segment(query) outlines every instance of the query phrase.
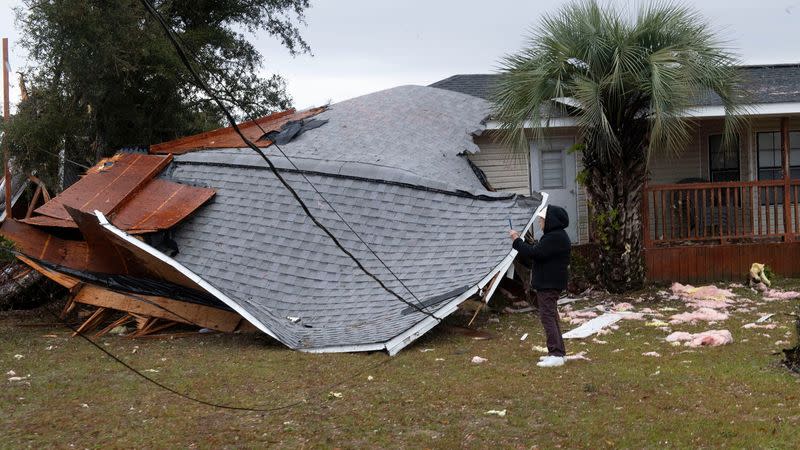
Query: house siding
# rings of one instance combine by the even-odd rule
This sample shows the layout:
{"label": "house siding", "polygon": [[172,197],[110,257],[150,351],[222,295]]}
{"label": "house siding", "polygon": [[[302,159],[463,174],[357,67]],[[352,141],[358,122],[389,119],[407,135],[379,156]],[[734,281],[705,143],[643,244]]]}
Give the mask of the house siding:
{"label": "house siding", "polygon": [[[530,177],[529,153],[515,154],[507,147],[496,141],[494,133],[474,138],[480,149],[480,152],[467,155],[469,159],[484,172],[490,185],[497,190],[517,193],[523,195],[530,195],[531,190]],[[577,185],[577,195],[578,227],[578,245],[589,241],[589,226],[587,198],[585,188]],[[576,137],[575,131],[567,129],[548,135],[554,137]],[[576,159],[576,173],[580,173],[582,167],[580,155]]]}
{"label": "house siding", "polygon": [[469,159],[484,172],[490,185],[496,190],[512,192],[523,195],[530,195],[529,155],[525,154],[515,154],[507,147],[497,142],[490,136],[475,137],[475,143],[480,147],[480,152],[467,155]]}

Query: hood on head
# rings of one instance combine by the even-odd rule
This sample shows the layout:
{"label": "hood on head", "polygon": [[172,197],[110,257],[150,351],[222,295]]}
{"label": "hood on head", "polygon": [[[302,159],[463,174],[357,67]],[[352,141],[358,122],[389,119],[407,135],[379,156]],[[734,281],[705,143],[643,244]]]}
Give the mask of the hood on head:
{"label": "hood on head", "polygon": [[568,214],[565,209],[554,205],[548,205],[546,213],[545,222],[543,231],[546,233],[552,231],[566,228],[569,224],[569,219]]}

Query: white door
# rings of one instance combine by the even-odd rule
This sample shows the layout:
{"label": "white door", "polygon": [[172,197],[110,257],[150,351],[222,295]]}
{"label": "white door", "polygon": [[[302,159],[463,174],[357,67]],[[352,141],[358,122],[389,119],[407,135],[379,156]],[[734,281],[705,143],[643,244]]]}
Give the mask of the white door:
{"label": "white door", "polygon": [[533,191],[539,192],[543,191],[549,193],[549,204],[563,207],[569,215],[569,227],[565,230],[573,243],[578,243],[577,225],[578,221],[577,212],[576,167],[576,153],[567,151],[574,145],[574,138],[548,138],[541,140],[534,140],[531,144],[531,187]]}

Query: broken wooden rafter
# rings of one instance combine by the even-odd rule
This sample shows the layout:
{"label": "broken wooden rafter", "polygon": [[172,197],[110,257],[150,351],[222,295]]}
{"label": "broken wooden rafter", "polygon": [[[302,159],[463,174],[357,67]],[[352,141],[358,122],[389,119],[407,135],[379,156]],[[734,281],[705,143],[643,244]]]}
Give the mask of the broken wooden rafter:
{"label": "broken wooden rafter", "polygon": [[80,288],[73,300],[79,303],[117,310],[147,318],[152,318],[193,325],[218,331],[227,332],[233,332],[241,327],[243,320],[241,316],[235,312],[204,305],[149,295],[125,294],[116,292],[97,286],[87,284]]}

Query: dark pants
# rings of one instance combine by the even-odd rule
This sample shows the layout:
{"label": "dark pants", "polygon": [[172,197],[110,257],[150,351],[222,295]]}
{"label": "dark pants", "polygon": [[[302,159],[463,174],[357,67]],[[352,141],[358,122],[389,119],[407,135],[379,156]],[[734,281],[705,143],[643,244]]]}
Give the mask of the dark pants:
{"label": "dark pants", "polygon": [[540,319],[546,335],[546,342],[549,354],[552,356],[566,356],[565,347],[560,326],[560,321],[557,309],[557,302],[559,295],[559,291],[554,289],[548,289],[546,290],[540,290],[536,292],[538,303],[538,308]]}

